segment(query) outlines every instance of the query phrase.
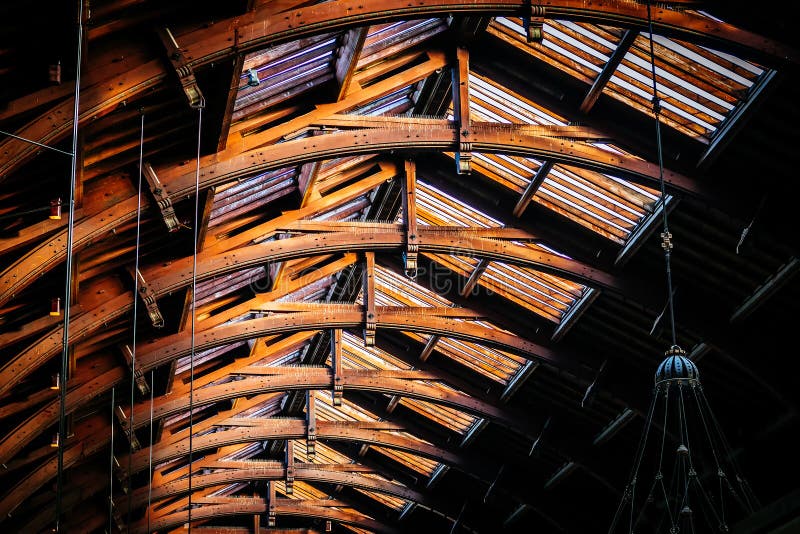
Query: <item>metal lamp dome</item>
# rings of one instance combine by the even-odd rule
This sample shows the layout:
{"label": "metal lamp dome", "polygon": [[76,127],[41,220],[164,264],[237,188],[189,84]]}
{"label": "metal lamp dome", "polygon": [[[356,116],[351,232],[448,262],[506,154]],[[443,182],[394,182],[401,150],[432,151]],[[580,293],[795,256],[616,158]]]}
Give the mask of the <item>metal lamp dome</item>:
{"label": "metal lamp dome", "polygon": [[655,374],[655,384],[657,385],[666,381],[672,381],[690,384],[699,384],[699,372],[695,364],[686,357],[686,352],[678,346],[672,346],[665,354],[666,357],[659,366]]}

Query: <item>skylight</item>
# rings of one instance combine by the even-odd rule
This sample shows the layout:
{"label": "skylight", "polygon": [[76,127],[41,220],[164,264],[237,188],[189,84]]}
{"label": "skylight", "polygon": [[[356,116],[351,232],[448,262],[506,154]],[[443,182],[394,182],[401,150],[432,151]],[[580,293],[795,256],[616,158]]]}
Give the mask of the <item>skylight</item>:
{"label": "skylight", "polygon": [[[749,90],[765,72],[761,66],[712,49],[654,34],[654,49],[656,57],[656,74],[662,109],[661,117],[663,122],[687,135],[707,143],[733,110],[747,100]],[[544,39],[541,44],[527,43],[521,19],[497,17],[491,24],[488,31],[539,59],[589,84],[593,82],[622,41],[625,30],[586,23],[547,19],[544,25]],[[641,32],[636,37],[604,89],[604,93],[645,113],[652,113],[652,84],[650,60],[649,34]]]}

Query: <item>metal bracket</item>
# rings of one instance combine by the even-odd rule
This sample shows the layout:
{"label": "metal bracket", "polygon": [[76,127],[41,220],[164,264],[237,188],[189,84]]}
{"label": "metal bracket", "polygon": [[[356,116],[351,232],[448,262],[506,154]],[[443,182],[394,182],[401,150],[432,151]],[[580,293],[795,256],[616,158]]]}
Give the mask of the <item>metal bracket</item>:
{"label": "metal bracket", "polygon": [[160,210],[165,223],[169,232],[174,232],[180,230],[180,224],[174,210],[171,199],[160,182],[153,168],[148,162],[143,165],[143,173],[152,194]]}
{"label": "metal bracket", "polygon": [[419,246],[416,211],[416,169],[415,162],[410,160],[406,160],[405,165],[405,175],[403,181],[403,212],[406,234],[406,249],[403,254],[404,258],[406,274],[412,278],[416,277]]}
{"label": "metal bracket", "polygon": [[307,457],[309,461],[315,459],[316,428],[316,405],[315,392],[312,390],[306,390],[307,415],[307,435],[306,439],[307,447]]}
{"label": "metal bracket", "polygon": [[[152,325],[156,328],[163,328],[165,324],[164,320],[157,303],[156,296],[150,289],[146,281],[143,277],[141,271],[137,271],[136,276],[138,280],[138,293],[142,300],[145,306]],[[133,278],[133,268],[127,269]]]}
{"label": "metal bracket", "polygon": [[540,43],[543,41],[544,33],[543,29],[546,12],[546,7],[542,5],[532,5],[527,1],[524,8],[523,25],[525,31],[527,43],[535,42]]}
{"label": "metal bracket", "polygon": [[275,527],[276,523],[276,506],[275,487],[273,481],[268,481],[268,492],[267,496],[268,506],[268,527]]}
{"label": "metal bracket", "polygon": [[[458,174],[471,174],[472,144],[471,142],[462,142],[459,143],[459,151],[455,154],[455,158],[457,166],[457,170]],[[461,135],[468,135],[466,129]]]}
{"label": "metal bracket", "polygon": [[365,316],[364,343],[367,347],[375,345],[376,330],[377,324],[375,301],[375,284],[374,279],[375,261],[374,252],[365,252],[364,281],[364,310]]}
{"label": "metal bracket", "polygon": [[203,107],[205,101],[202,93],[197,83],[193,70],[186,61],[184,56],[178,44],[170,30],[167,28],[162,28],[158,30],[158,34],[166,50],[168,58],[177,76],[189,104],[191,108]]}
{"label": "metal bracket", "polygon": [[294,451],[294,442],[290,439],[286,439],[286,475],[285,479],[286,493],[289,495],[293,494],[293,485],[295,478]]}
{"label": "metal bracket", "polygon": [[[142,396],[147,396],[150,392],[150,387],[141,369],[137,367],[134,372],[134,378],[138,392]],[[129,368],[133,367],[132,363],[133,359],[132,349],[129,345],[125,344],[120,346],[120,349],[124,357]]]}
{"label": "metal bracket", "polygon": [[141,446],[130,424],[128,419],[121,406],[117,406],[117,410],[115,412],[117,419],[123,429],[133,451],[137,451],[141,449]]}
{"label": "metal bracket", "polygon": [[341,349],[342,343],[342,329],[334,329],[331,333],[331,349],[333,369],[333,378],[332,401],[334,406],[341,406],[343,393],[343,381],[341,361],[342,359],[342,353]]}

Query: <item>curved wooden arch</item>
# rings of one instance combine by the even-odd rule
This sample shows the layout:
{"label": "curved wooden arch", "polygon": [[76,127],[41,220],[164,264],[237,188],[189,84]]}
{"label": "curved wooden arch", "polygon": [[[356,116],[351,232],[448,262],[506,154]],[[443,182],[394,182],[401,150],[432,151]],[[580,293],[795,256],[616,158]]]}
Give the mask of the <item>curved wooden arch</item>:
{"label": "curved wooden arch", "polygon": [[[284,499],[278,498],[274,507],[275,514],[279,516],[286,515],[328,519],[374,531],[390,534],[399,534],[398,530],[359,514],[328,507],[303,504],[301,500]],[[192,509],[192,522],[224,516],[261,514],[267,513],[268,507],[266,501],[254,502],[252,498],[240,503],[229,503],[214,505],[205,505]],[[182,511],[151,520],[150,532],[166,530],[184,524],[189,520],[188,511]],[[148,533],[146,521],[132,525],[131,532],[135,534],[143,534]]]}
{"label": "curved wooden arch", "polygon": [[[221,21],[211,26],[181,36],[182,50],[189,66],[195,68],[279,43],[312,35],[348,29],[357,26],[394,21],[399,19],[446,16],[458,13],[517,15],[526,4],[523,0],[421,0],[414,2],[399,0],[383,0],[379,2],[365,2],[361,0],[345,0],[267,16],[247,15]],[[740,48],[757,50],[779,58],[797,61],[798,53],[792,48],[724,23],[690,13],[655,6],[653,10],[653,21],[655,29],[684,39],[733,44]],[[111,80],[83,89],[79,122],[85,122],[107,113],[122,101],[133,99],[165,80],[168,74],[161,60],[157,59],[132,68]],[[552,0],[547,3],[545,16],[645,28],[648,20],[646,5],[623,0],[589,3],[579,0]],[[65,101],[53,107],[17,132],[20,136],[47,144],[55,143],[64,138],[72,128],[71,102]],[[0,143],[0,150],[6,157],[0,164],[0,177],[10,174],[40,151],[36,146],[12,138]]]}
{"label": "curved wooden arch", "polygon": [[[520,354],[530,359],[542,360],[557,366],[569,363],[560,361],[552,350],[500,330],[494,330],[481,325],[434,315],[427,315],[413,308],[403,311],[387,312],[376,310],[376,320],[378,328],[412,331],[439,335],[493,346]],[[278,333],[337,328],[356,328],[363,324],[363,311],[346,311],[335,305],[320,304],[320,312],[303,312],[283,313],[224,325],[195,334],[194,345],[196,353],[225,344]],[[137,349],[139,369],[144,372],[191,353],[192,339],[185,331],[160,339],[156,342],[142,345]]]}
{"label": "curved wooden arch", "polygon": [[[353,370],[345,372],[343,379],[345,389],[386,393],[419,399],[456,408],[484,417],[513,429],[524,432],[525,426],[522,418],[510,414],[507,408],[502,408],[467,395],[434,388],[415,381],[436,379],[436,377],[420,371],[375,371]],[[241,374],[267,373],[272,376],[261,376],[197,390],[194,395],[193,404],[198,406],[232,398],[272,392],[303,389],[323,389],[332,388],[334,378],[329,368],[274,367],[243,370]],[[0,442],[0,463],[7,462],[34,438],[40,435],[57,421],[59,410],[59,399],[54,399],[4,436]],[[66,413],[70,413],[95,397],[107,391],[124,380],[129,373],[117,366],[83,385],[68,392]],[[153,419],[158,420],[188,408],[188,398],[164,396],[157,399],[153,409]],[[134,406],[133,417],[135,427],[140,428],[149,421],[150,407],[149,402]],[[153,354],[160,355],[162,349],[154,349],[155,353],[143,354],[138,367],[144,371],[165,363],[164,359],[152,360]]]}
{"label": "curved wooden arch", "polygon": [[[347,154],[373,153],[385,151],[430,149],[457,150],[456,132],[451,128],[421,128],[417,130],[391,127],[341,132],[290,141],[249,151],[219,163],[216,155],[211,156],[201,171],[201,188],[206,188],[247,175]],[[473,149],[477,151],[497,152],[550,159],[627,177],[635,181],[650,185],[657,183],[659,176],[658,167],[642,160],[606,152],[585,143],[575,142],[543,135],[534,135],[512,128],[476,124],[473,128]],[[66,229],[15,262],[0,274],[0,305],[6,302],[36,279],[62,262],[66,256]],[[75,227],[75,250],[80,250],[90,244],[92,240],[136,216],[136,198],[132,197],[100,213],[78,222]],[[166,191],[176,200],[193,193],[195,176],[191,173],[162,180]],[[690,179],[666,169],[664,175],[665,182],[674,188],[696,194],[704,193],[699,185]]]}
{"label": "curved wooden arch", "polygon": [[[197,280],[200,281],[241,269],[270,262],[352,250],[385,250],[398,249],[403,246],[405,237],[401,230],[365,232],[353,227],[350,231],[308,235],[262,243],[222,253],[198,256]],[[419,228],[420,252],[444,252],[491,259],[542,270],[585,284],[625,292],[627,287],[619,278],[580,262],[544,252],[537,251],[506,241]],[[61,325],[34,342],[0,368],[0,396],[4,395],[16,384],[59,352],[62,344]],[[132,294],[127,293],[111,299],[102,305],[75,318],[71,323],[70,344],[96,331],[108,322],[127,313],[133,306]],[[189,257],[164,265],[142,270],[151,290],[158,298],[191,284],[192,261]]]}
{"label": "curved wooden arch", "polygon": [[[392,432],[404,429],[394,424],[386,422],[380,423],[342,422],[316,421],[317,440],[352,441],[410,452],[433,460],[466,470],[470,465],[461,457],[445,449]],[[265,424],[247,427],[239,427],[194,437],[192,441],[193,454],[225,446],[272,439],[301,439],[307,435],[307,424],[304,420],[294,419],[274,419]],[[169,461],[188,455],[189,449],[189,438],[177,442],[166,444],[154,444],[152,450],[152,460],[154,464]],[[134,474],[145,469],[149,466],[149,450],[141,449],[127,458],[120,459],[120,474],[125,476],[129,466]]]}
{"label": "curved wooden arch", "polygon": [[[341,485],[383,493],[433,507],[432,499],[425,494],[408,487],[387,480],[369,477],[357,472],[350,472],[337,469],[337,465],[309,464],[295,464],[294,479],[307,481]],[[286,476],[286,467],[280,464],[260,467],[223,469],[213,473],[192,475],[192,491],[219,485],[257,480],[283,480]],[[163,483],[153,487],[151,497],[153,502],[185,494],[189,492],[188,479],[183,479]],[[146,486],[133,491],[131,506],[137,509],[147,504],[150,488]]]}
{"label": "curved wooden arch", "polygon": [[[454,127],[419,126],[415,128],[386,126],[388,127],[341,131],[264,146],[230,156],[215,154],[201,159],[201,187],[210,187],[252,175],[299,164],[349,155],[385,152],[430,150],[453,151],[458,149],[457,131]],[[536,157],[621,176],[644,185],[652,186],[659,183],[658,166],[643,160],[605,151],[583,142],[539,134],[526,129],[487,123],[472,123],[470,136],[473,152],[500,152],[512,155]],[[171,172],[162,170],[159,175],[165,189],[172,198],[182,198],[193,195],[195,186],[195,174],[182,167],[170,167]],[[664,181],[671,189],[702,196],[707,194],[695,181],[673,171],[665,170]]]}

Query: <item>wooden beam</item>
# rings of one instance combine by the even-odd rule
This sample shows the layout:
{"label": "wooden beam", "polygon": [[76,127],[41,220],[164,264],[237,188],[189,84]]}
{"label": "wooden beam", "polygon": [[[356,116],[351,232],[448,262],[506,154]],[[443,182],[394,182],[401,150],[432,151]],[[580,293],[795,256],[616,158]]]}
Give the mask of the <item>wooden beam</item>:
{"label": "wooden beam", "polygon": [[344,386],[344,379],[342,367],[342,329],[336,328],[331,331],[331,353],[333,381],[332,398],[333,406],[341,406]]}

